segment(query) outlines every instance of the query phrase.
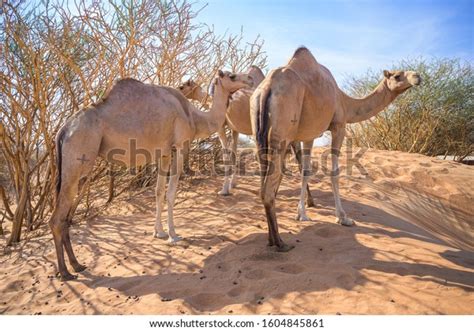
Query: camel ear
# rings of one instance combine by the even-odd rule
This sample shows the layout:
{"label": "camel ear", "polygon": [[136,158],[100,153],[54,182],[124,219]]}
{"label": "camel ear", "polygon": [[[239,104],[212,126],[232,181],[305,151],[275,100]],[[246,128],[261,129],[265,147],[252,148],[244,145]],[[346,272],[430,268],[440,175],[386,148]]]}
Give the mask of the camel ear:
{"label": "camel ear", "polygon": [[224,77],[224,73],[221,69],[220,71],[219,69],[218,74],[220,78]]}
{"label": "camel ear", "polygon": [[390,71],[386,70],[383,71],[384,77],[386,77],[388,79],[393,75]]}

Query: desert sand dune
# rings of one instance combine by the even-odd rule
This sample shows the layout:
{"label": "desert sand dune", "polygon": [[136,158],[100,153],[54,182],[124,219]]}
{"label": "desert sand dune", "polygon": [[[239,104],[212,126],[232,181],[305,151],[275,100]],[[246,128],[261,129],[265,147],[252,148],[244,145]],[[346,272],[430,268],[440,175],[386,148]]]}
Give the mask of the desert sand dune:
{"label": "desert sand dune", "polygon": [[[312,222],[294,221],[299,195],[300,179],[298,175],[284,177],[277,200],[280,228],[284,241],[297,247],[288,253],[277,253],[267,247],[266,221],[258,193],[259,176],[241,177],[233,196],[219,197],[221,178],[198,178],[183,184],[175,209],[176,229],[186,240],[173,247],[164,241],[152,238],[154,219],[154,201],[153,188],[138,196],[117,201],[104,213],[72,228],[72,239],[78,259],[88,267],[77,280],[65,283],[55,278],[56,258],[52,238],[49,233],[39,236],[1,256],[0,294],[0,312],[7,314],[253,314],[337,314],[474,314],[474,213],[473,206],[474,168],[449,161],[443,161],[414,154],[369,150],[363,156],[360,162],[368,173],[363,174],[353,166],[351,174],[343,170],[340,183],[345,211],[358,223],[353,227],[345,227],[335,224],[334,205],[329,178],[321,173],[321,162],[313,164],[318,170],[310,182],[317,207],[307,209]],[[315,149],[315,161],[320,161],[323,149]]]}

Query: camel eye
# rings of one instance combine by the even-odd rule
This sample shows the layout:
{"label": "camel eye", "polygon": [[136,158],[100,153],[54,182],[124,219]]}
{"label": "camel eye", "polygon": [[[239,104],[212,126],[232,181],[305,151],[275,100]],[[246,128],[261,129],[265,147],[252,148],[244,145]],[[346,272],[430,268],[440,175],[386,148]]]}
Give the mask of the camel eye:
{"label": "camel eye", "polygon": [[183,88],[183,86],[179,86],[179,89],[182,90]]}
{"label": "camel eye", "polygon": [[236,78],[236,74],[232,74],[228,76],[230,77],[229,78],[232,80],[234,80]]}
{"label": "camel eye", "polygon": [[400,74],[396,74],[398,75],[394,75],[395,80],[399,81],[401,76]]}

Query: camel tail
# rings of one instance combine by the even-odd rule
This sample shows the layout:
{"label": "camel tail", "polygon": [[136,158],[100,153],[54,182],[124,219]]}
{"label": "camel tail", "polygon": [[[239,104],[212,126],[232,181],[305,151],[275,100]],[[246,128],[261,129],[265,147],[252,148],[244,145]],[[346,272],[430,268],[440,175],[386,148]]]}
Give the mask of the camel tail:
{"label": "camel tail", "polygon": [[63,141],[66,131],[67,130],[62,129],[58,135],[56,141],[56,149],[57,153],[56,162],[57,169],[56,188],[56,199],[59,195],[60,189],[61,189],[61,185],[62,171],[61,172],[62,164],[62,147]]}
{"label": "camel tail", "polygon": [[258,118],[257,119],[257,135],[256,133],[257,143],[259,148],[264,150],[268,148],[269,119],[269,99],[271,96],[271,88],[263,92],[260,99],[259,111],[257,114]]}

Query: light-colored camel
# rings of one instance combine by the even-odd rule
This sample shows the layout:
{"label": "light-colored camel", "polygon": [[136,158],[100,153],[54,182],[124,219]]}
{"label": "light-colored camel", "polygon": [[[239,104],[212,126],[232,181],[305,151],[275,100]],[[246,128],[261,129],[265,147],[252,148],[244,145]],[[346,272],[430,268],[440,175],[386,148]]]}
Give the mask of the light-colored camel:
{"label": "light-colored camel", "polygon": [[[247,74],[251,76],[254,82],[253,86],[240,89],[231,95],[226,113],[226,121],[222,127],[218,132],[220,141],[223,149],[224,163],[229,165],[229,161],[235,166],[235,159],[239,134],[252,135],[252,129],[250,115],[250,97],[255,89],[265,77],[260,68],[252,65]],[[191,79],[179,86],[179,90],[189,99],[199,101],[206,108],[206,103],[211,101],[212,97],[207,94],[199,84],[198,84]],[[225,166],[225,177],[222,190],[218,193],[225,196],[231,194],[231,188],[235,187],[237,175],[235,169],[230,180],[230,170],[228,166]],[[290,145],[300,166],[302,165],[300,143],[292,142]],[[308,183],[301,188],[306,191],[307,203],[308,207],[313,207],[314,203]],[[230,152],[229,150],[229,142],[225,133],[225,128],[226,124],[231,130]],[[228,156],[229,152],[232,156]]]}
{"label": "light-colored camel", "polygon": [[[371,94],[361,99],[351,98],[338,88],[337,83],[328,69],[318,63],[308,49],[302,47],[297,49],[287,65],[272,71],[251,96],[251,112],[252,128],[257,141],[261,171],[261,198],[264,205],[269,229],[269,245],[276,245],[279,251],[287,251],[293,247],[283,243],[279,235],[275,209],[275,199],[281,179],[281,168],[288,141],[303,141],[303,160],[302,181],[303,185],[309,181],[311,158],[310,152],[313,140],[326,130],[330,130],[332,134],[331,156],[332,164],[331,182],[335,201],[337,222],[343,225],[352,225],[354,222],[346,216],[341,204],[338,183],[338,157],[345,134],[346,123],[354,123],[368,119],[381,111],[399,95],[414,85],[420,84],[422,78],[414,71],[384,71],[384,78]],[[298,208],[299,218],[307,218],[303,202],[305,193],[303,189]]]}
{"label": "light-colored camel", "polygon": [[[69,273],[65,264],[63,246],[74,270],[78,273],[86,268],[77,262],[69,237],[68,214],[77,193],[79,180],[88,176],[93,167],[96,158],[100,156],[109,161],[133,168],[145,164],[158,164],[158,176],[156,188],[156,209],[155,236],[160,238],[169,237],[170,243],[180,239],[175,232],[173,218],[173,209],[177,186],[182,166],[182,151],[185,145],[195,138],[204,138],[219,130],[225,119],[225,112],[229,95],[238,89],[252,84],[252,78],[245,74],[237,75],[220,71],[213,82],[214,98],[210,112],[202,112],[196,109],[178,90],[168,87],[145,84],[133,79],[124,79],[117,82],[103,101],[79,113],[62,127],[56,138],[58,175],[56,205],[49,223],[51,227],[57,253],[59,273],[64,280],[76,278]],[[168,205],[168,236],[164,231],[161,222],[161,216],[165,195]],[[165,187],[168,171],[171,175],[166,196]]]}
{"label": "light-colored camel", "polygon": [[212,103],[212,97],[206,92],[204,90],[201,85],[197,84],[194,80],[190,79],[178,87],[181,93],[188,99],[198,101],[204,109],[209,109],[209,104]]}
{"label": "light-colored camel", "polygon": [[[231,164],[235,164],[235,159],[239,133],[250,135],[252,134],[250,118],[250,111],[249,104],[250,96],[258,85],[265,77],[261,69],[256,66],[251,66],[247,74],[252,77],[254,83],[252,87],[245,87],[233,93],[229,99],[226,114],[226,120],[224,124],[218,131],[219,138],[223,152],[225,175],[223,187],[219,194],[226,196],[231,194],[231,188],[236,186],[236,171],[231,175]],[[208,102],[212,102],[212,97],[206,93],[200,85],[191,80],[189,80],[178,88],[188,99],[199,101],[204,108],[208,108]],[[226,133],[226,125],[231,129],[231,140],[228,139]]]}

